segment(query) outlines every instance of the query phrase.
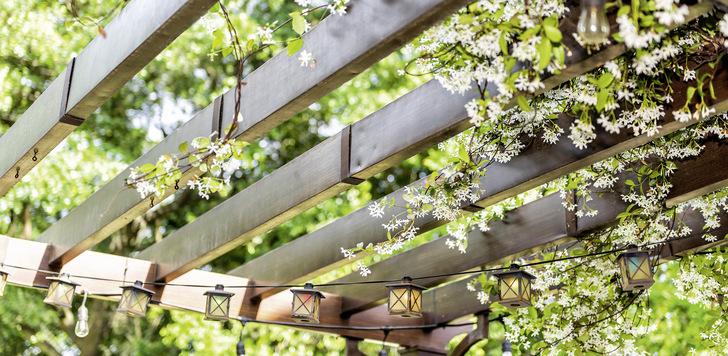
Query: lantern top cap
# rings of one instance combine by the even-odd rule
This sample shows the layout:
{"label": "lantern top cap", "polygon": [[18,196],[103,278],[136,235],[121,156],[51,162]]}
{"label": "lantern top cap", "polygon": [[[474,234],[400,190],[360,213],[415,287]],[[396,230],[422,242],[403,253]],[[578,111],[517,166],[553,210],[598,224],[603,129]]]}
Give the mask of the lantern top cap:
{"label": "lantern top cap", "polygon": [[211,294],[218,295],[230,296],[230,297],[234,295],[234,293],[227,291],[224,290],[224,286],[221,284],[217,284],[214,290],[210,290],[206,291],[203,295],[207,295]]}
{"label": "lantern top cap", "polygon": [[627,249],[622,251],[618,256],[617,259],[619,259],[624,256],[628,254],[643,253],[649,254],[651,252],[648,250],[642,250],[634,244],[631,244],[626,247]]}
{"label": "lantern top cap", "polygon": [[400,283],[390,284],[384,286],[389,288],[396,287],[408,287],[410,286],[421,290],[425,290],[429,289],[425,287],[417,284],[412,283],[412,278],[408,276],[405,276]]}
{"label": "lantern top cap", "polygon": [[325,296],[320,291],[313,289],[313,284],[309,283],[305,283],[303,289],[290,289],[291,292],[295,294],[296,293],[310,293],[317,294],[321,299],[325,299]]}
{"label": "lantern top cap", "polygon": [[53,281],[57,281],[61,282],[75,286],[81,285],[72,281],[71,282],[69,275],[66,273],[61,273],[60,276],[56,277],[46,277],[46,279]]}
{"label": "lantern top cap", "polygon": [[144,292],[148,294],[155,294],[155,292],[151,290],[144,288],[143,287],[144,282],[138,280],[136,281],[135,281],[133,285],[120,286],[122,287],[119,288],[126,289],[132,289]]}
{"label": "lantern top cap", "polygon": [[520,268],[520,265],[516,264],[511,264],[511,266],[506,270],[491,273],[496,277],[501,278],[500,276],[504,275],[513,274],[521,274],[530,279],[535,279],[536,277],[530,273]]}

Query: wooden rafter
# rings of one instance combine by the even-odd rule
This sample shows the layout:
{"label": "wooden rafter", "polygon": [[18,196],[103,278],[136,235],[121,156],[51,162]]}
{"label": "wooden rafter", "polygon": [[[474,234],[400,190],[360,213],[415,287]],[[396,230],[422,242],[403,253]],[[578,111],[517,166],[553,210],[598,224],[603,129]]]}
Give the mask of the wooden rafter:
{"label": "wooden rafter", "polygon": [[[368,0],[353,4],[346,17],[330,16],[304,37],[308,48],[316,53],[318,62],[315,69],[301,67],[295,58],[281,52],[245,78],[246,85],[242,91],[242,120],[237,138],[251,142],[291,117],[412,39],[428,27],[436,23],[466,4],[468,0],[412,0],[402,1]],[[63,264],[102,241],[112,233],[149,209],[151,196],[143,200],[132,190],[119,192],[129,174],[127,168],[41,235],[38,240],[57,246],[52,258],[54,262]],[[179,145],[200,136],[207,136],[228,126],[234,116],[234,90],[229,90],[133,163],[131,168],[154,162],[162,155],[176,152]],[[199,170],[191,169],[184,172],[178,185],[182,186]],[[164,196],[155,200],[159,201],[174,192],[169,188]],[[222,113],[222,121],[219,116],[219,109]],[[68,234],[70,228],[74,233]]]}
{"label": "wooden rafter", "polygon": [[137,0],[128,4],[106,28],[106,37],[97,36],[79,55],[48,87],[32,105],[0,139],[0,150],[3,154],[3,159],[0,163],[0,197],[11,188],[100,106],[179,35],[197,20],[214,4],[216,0],[170,0],[159,3]]}

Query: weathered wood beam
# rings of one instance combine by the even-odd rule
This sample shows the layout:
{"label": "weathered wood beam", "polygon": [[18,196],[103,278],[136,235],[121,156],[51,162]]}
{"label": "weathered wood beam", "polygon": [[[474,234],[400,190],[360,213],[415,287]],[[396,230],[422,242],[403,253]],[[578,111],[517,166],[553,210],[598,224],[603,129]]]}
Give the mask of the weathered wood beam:
{"label": "weathered wood beam", "polygon": [[[230,314],[265,321],[290,322],[291,293],[287,291],[265,301],[260,308],[247,302],[249,290],[233,287],[250,285],[248,279],[222,274],[193,270],[170,282],[176,284],[162,287],[147,287],[157,292],[152,299],[155,306],[167,309],[200,312],[206,307],[203,293],[212,287],[193,287],[189,286],[222,284],[234,288],[225,288],[235,293],[230,302]],[[71,278],[89,292],[91,297],[117,302],[119,298],[121,281],[125,280],[131,283],[137,280],[148,282],[154,281],[155,266],[148,261],[89,251],[85,251],[58,271],[72,274]],[[47,274],[33,270],[54,270],[50,264],[51,248],[48,244],[12,238],[0,235],[0,254],[7,270],[11,273],[8,280],[10,285],[35,288],[48,288]],[[422,320],[412,320],[390,317],[384,309],[376,309],[349,319],[339,319],[338,314],[341,304],[341,297],[327,293],[322,305],[322,324],[338,326],[363,326],[377,328],[383,326],[422,326]],[[467,331],[470,326],[443,329],[427,330],[396,330],[391,332],[386,340],[405,345],[426,345],[430,347],[443,347],[454,335]],[[322,331],[355,338],[382,339],[384,334],[379,330],[360,330],[326,329]]]}
{"label": "weathered wood beam", "polygon": [[[412,93],[407,100],[397,100],[371,116],[352,125],[349,138],[350,156],[348,170],[353,178],[364,179],[441,140],[464,130],[470,125],[463,105],[450,105],[450,101],[438,101],[433,105],[432,99],[416,96]],[[252,238],[254,234],[271,228],[301,211],[302,207],[310,207],[339,192],[344,188],[332,182],[314,182],[319,187],[331,187],[326,190],[311,189],[307,192],[308,198],[300,194],[303,189],[293,189],[290,194],[299,194],[296,204],[274,215],[270,215],[258,225],[241,230],[239,224],[233,229],[209,228],[216,222],[244,218],[236,208],[267,194],[261,180],[260,184],[255,184],[219,206],[226,206],[219,210],[215,209],[207,214],[219,214],[216,218],[209,217],[201,218],[170,236],[142,252],[140,258],[154,260],[160,267],[158,278],[165,281],[211,260]],[[569,58],[570,69],[559,76],[563,81],[591,69],[624,52],[613,50],[609,47],[597,54],[598,59],[591,58],[585,51]],[[322,169],[321,165],[308,166],[300,164],[301,160],[294,160],[286,166],[297,166],[296,171],[303,169]],[[439,107],[452,108],[453,112],[445,118],[436,115],[434,109]],[[418,88],[417,92],[444,91],[440,88],[430,89],[437,83],[431,82]],[[269,181],[283,181],[277,177],[285,173],[283,169],[266,177]],[[387,115],[382,112],[407,112],[409,115]],[[493,85],[488,90],[491,96],[499,94]],[[692,10],[695,14],[713,7],[709,5],[700,7],[700,11]],[[412,115],[413,108],[425,109],[418,111],[423,117]],[[558,83],[549,81],[548,90]],[[200,233],[206,237],[203,242],[199,240]],[[187,252],[179,250],[182,245],[187,247]],[[309,152],[322,149],[317,146]],[[226,107],[229,100],[223,100]],[[401,132],[408,133],[402,137]],[[329,178],[318,178],[325,181]]]}
{"label": "weathered wood beam", "polygon": [[[495,164],[487,169],[486,176],[481,180],[480,189],[485,192],[473,206],[464,207],[465,213],[483,208],[610,157],[686,127],[696,122],[679,122],[674,120],[671,109],[667,107],[665,117],[660,123],[663,127],[657,135],[651,137],[646,135],[635,136],[625,130],[618,134],[610,134],[597,126],[597,139],[585,149],[578,149],[566,138],[552,146],[537,139],[530,149],[505,164]],[[322,228],[268,253],[229,272],[235,275],[243,276],[267,283],[298,283],[351,262],[345,259],[339,251],[331,247],[332,241],[336,242],[335,246],[350,247],[359,242],[376,243],[386,239],[386,232],[381,228],[382,220],[371,218],[367,208],[362,208]],[[384,151],[388,148],[379,142],[378,138],[390,132],[411,132],[417,129],[398,126],[397,130],[380,130],[381,134],[376,137],[373,123],[362,120],[363,131],[352,130],[352,143],[360,141],[365,149],[353,149],[359,145],[352,145],[352,164],[358,165],[351,168],[352,172],[370,172],[360,162],[377,165],[379,169],[385,166],[383,162],[391,162],[377,157],[376,153],[369,158],[357,159],[356,154],[366,158],[366,152]],[[716,90],[716,98],[708,103],[718,112],[728,110],[728,71],[718,70],[714,83]],[[675,102],[673,107],[678,108],[684,104],[688,83],[679,81],[673,83]],[[429,215],[416,221],[414,225],[420,228],[419,232],[425,232],[443,223]],[[573,119],[565,114],[559,116],[557,123],[564,131],[568,131]],[[399,205],[404,205],[402,197],[403,188],[385,197],[389,200],[395,199]],[[264,297],[277,291],[261,291],[256,292]],[[299,254],[307,258],[293,259],[283,256],[294,256]],[[437,108],[428,108],[427,112],[440,114]],[[419,114],[418,105],[412,104],[413,113]],[[465,97],[460,97],[463,105],[470,99]],[[268,267],[275,260],[276,270]],[[357,257],[362,259],[367,253],[360,253]],[[725,172],[713,172],[717,177]],[[355,177],[367,177],[356,173]],[[420,180],[412,186],[421,185]],[[367,139],[358,139],[361,134]],[[448,113],[452,110],[448,102]],[[430,124],[417,122],[426,126]],[[407,94],[401,100],[408,98]]]}
{"label": "weathered wood beam", "polygon": [[[304,37],[308,49],[317,55],[316,69],[301,67],[296,58],[280,53],[245,78],[241,101],[243,119],[237,137],[249,141],[255,140],[306,107],[414,38],[419,34],[469,2],[465,0],[448,1],[442,0],[410,0],[393,2],[385,0],[353,1],[347,16],[330,16]],[[133,190],[120,191],[130,172],[127,168],[40,236],[39,241],[54,243],[53,261],[62,264],[105,239],[109,235],[149,209],[151,196],[142,200]],[[176,152],[179,144],[199,136],[207,136],[226,127],[234,117],[234,90],[229,90],[130,166],[135,167],[147,163],[155,163],[160,155]],[[192,175],[200,172],[194,169],[185,171],[179,185],[183,186]],[[173,193],[171,189],[157,202]]]}
{"label": "weathered wood beam", "polygon": [[[723,188],[728,187],[728,170],[726,166],[728,162],[728,143],[711,140],[705,143],[705,151],[697,157],[679,162],[681,167],[669,178],[674,187],[670,192],[666,203],[668,207],[674,206],[692,199]],[[696,172],[700,172],[700,176],[696,177]]]}
{"label": "weathered wood beam", "polygon": [[[622,201],[618,193],[609,192],[589,202],[589,206],[599,212],[595,217],[577,217],[563,208],[561,197],[553,194],[508,212],[506,219],[490,224],[491,230],[483,233],[476,229],[468,235],[468,250],[485,252],[461,254],[455,249],[445,249],[441,239],[429,242],[372,265],[372,278],[381,279],[401,278],[403,272],[413,277],[444,273],[458,272],[485,265],[492,266],[535,252],[614,223],[617,215],[626,210],[627,204]],[[693,191],[703,192],[708,187],[714,187],[715,175],[707,172],[720,169],[728,163],[715,157],[724,157],[728,151],[728,145],[708,141],[704,152],[696,158],[677,162],[675,177],[688,174],[692,179],[690,189],[680,188],[686,194],[694,195]],[[333,287],[326,290],[348,298],[344,302],[344,314],[376,305],[379,299],[386,297],[386,292],[357,286],[349,288]],[[701,231],[703,224],[701,215],[689,209],[683,220],[694,231]],[[444,282],[443,277],[416,281],[426,286],[432,286]],[[334,282],[365,280],[356,273],[339,279]],[[427,263],[411,263],[416,260],[427,261]],[[684,246],[678,240],[675,246]],[[621,184],[619,189],[626,188]],[[678,249],[685,250],[685,246]]]}
{"label": "weathered wood beam", "polygon": [[13,186],[103,103],[178,36],[198,19],[214,4],[216,0],[171,0],[159,3],[137,0],[128,4],[105,29],[106,37],[97,36],[48,87],[32,105],[0,139],[0,150],[4,156],[0,164],[0,196],[4,195]]}
{"label": "weathered wood beam", "polygon": [[[491,267],[533,253],[616,223],[616,216],[625,210],[627,204],[621,201],[619,194],[610,192],[589,202],[589,206],[600,212],[594,217],[578,218],[564,209],[558,196],[553,194],[508,212],[504,220],[491,224],[491,230],[485,233],[475,230],[468,235],[468,249],[479,253],[460,254],[455,250],[445,249],[440,238],[409,250],[370,266],[373,278],[380,279],[401,278],[403,272],[413,277],[464,271],[480,266]],[[661,253],[663,259],[684,253],[698,251],[726,243],[725,237],[728,232],[728,227],[722,226],[710,232],[719,239],[713,243],[702,239],[704,221],[700,212],[689,208],[680,216],[681,221],[694,232],[687,238],[669,243]],[[387,292],[355,285],[347,288],[329,287],[325,290],[345,297],[341,313],[346,315],[378,305]],[[693,185],[694,189],[699,190],[712,183],[710,175],[703,176],[702,171],[692,171],[693,178],[703,183]],[[718,145],[708,145],[705,152],[700,156],[709,161],[713,159],[715,151],[723,148]],[[426,286],[436,286],[446,278],[432,278],[415,281]],[[371,279],[352,274],[334,281],[339,282]],[[677,171],[684,170],[695,163],[691,162],[678,162]],[[435,322],[452,321],[435,317]],[[439,301],[435,310],[443,311]],[[728,218],[728,214],[721,212],[721,218]],[[419,264],[411,262],[416,260],[427,262]],[[429,297],[422,297],[426,302]],[[727,165],[723,161],[720,166]]]}

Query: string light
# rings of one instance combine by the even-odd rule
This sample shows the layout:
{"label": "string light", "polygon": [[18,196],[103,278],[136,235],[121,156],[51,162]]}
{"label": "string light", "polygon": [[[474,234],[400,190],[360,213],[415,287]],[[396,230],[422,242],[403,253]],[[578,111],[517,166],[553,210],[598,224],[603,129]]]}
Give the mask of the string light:
{"label": "string light", "polygon": [[606,13],[604,0],[582,0],[581,7],[581,13],[577,25],[577,32],[583,40],[585,44],[600,44],[606,40],[610,33],[609,24]]}
{"label": "string light", "polygon": [[322,293],[314,289],[312,283],[306,283],[303,289],[292,289],[293,296],[292,303],[292,310],[291,312],[293,320],[300,323],[311,323],[318,324],[319,322],[320,308],[320,300],[324,297]]}
{"label": "string light", "polygon": [[51,281],[44,301],[45,303],[62,307],[70,308],[72,304],[75,292],[75,288],[80,284],[71,281],[69,276],[66,272],[57,277],[47,277],[47,279]]}
{"label": "string light", "polygon": [[512,264],[509,270],[500,272],[492,273],[499,279],[499,302],[504,306],[508,308],[519,308],[531,306],[531,280],[537,278],[529,273],[520,269],[520,265]]}
{"label": "string light", "polygon": [[88,291],[84,289],[84,296],[82,304],[79,308],[77,312],[77,322],[74,331],[77,337],[83,338],[89,334],[88,314],[88,310],[85,305],[87,298]]}
{"label": "string light", "polygon": [[132,285],[119,287],[122,289],[122,295],[118,305],[117,312],[125,313],[131,316],[144,316],[148,307],[149,302],[154,292],[150,290],[143,288],[143,282],[137,281]]}
{"label": "string light", "polygon": [[235,294],[224,290],[224,286],[220,284],[216,285],[214,290],[207,291],[204,295],[206,295],[205,319],[208,320],[224,321],[229,319],[230,298]]}
{"label": "string light", "polygon": [[242,318],[238,320],[241,322],[241,329],[239,337],[239,340],[236,346],[236,354],[239,356],[245,355],[245,349],[242,337],[243,337],[243,332],[247,319]]}
{"label": "string light", "polygon": [[412,283],[412,278],[408,277],[404,277],[401,281],[401,283],[386,285],[389,289],[388,300],[388,314],[405,318],[414,317],[422,317],[422,291],[427,289],[427,288]]}
{"label": "string light", "polygon": [[644,251],[637,249],[635,245],[630,245],[628,250],[624,251],[618,256],[615,262],[619,264],[621,275],[621,286],[623,291],[642,290],[648,289],[654,284],[648,251]]}
{"label": "string light", "polygon": [[504,340],[502,343],[502,355],[505,356],[512,356],[512,347],[510,342],[508,339],[504,339]]}

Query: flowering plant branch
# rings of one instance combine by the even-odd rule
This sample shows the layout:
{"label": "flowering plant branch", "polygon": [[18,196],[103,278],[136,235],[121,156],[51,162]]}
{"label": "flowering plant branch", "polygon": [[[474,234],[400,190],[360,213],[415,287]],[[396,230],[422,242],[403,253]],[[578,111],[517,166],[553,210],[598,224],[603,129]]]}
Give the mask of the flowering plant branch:
{"label": "flowering plant branch", "polygon": [[[231,53],[237,63],[237,75],[235,87],[235,112],[238,116],[223,133],[214,133],[209,137],[197,137],[189,143],[184,141],[179,147],[180,153],[161,155],[155,164],[148,163],[141,166],[132,168],[126,184],[138,191],[142,198],[152,195],[163,197],[168,187],[174,185],[175,189],[179,189],[179,183],[183,178],[183,173],[192,168],[197,169],[185,186],[198,190],[198,194],[208,200],[211,194],[222,191],[229,182],[231,175],[244,165],[246,159],[243,151],[250,144],[236,139],[240,121],[241,91],[245,84],[243,76],[244,67],[250,57],[261,51],[278,44],[273,38],[273,34],[290,23],[297,36],[282,43],[287,45],[287,54],[291,56],[301,51],[299,58],[302,66],[315,67],[316,62],[311,53],[301,50],[304,44],[303,35],[311,30],[311,24],[304,18],[320,8],[341,15],[345,14],[348,0],[333,0],[325,4],[291,13],[288,19],[280,24],[274,23],[259,28],[258,32],[245,42],[241,40],[227,10],[221,1],[210,11],[223,19],[227,37],[222,28],[216,28],[216,21],[208,19],[213,36],[211,57],[218,53],[227,58]],[[309,0],[296,0],[298,4],[305,7],[311,4]]]}

